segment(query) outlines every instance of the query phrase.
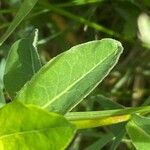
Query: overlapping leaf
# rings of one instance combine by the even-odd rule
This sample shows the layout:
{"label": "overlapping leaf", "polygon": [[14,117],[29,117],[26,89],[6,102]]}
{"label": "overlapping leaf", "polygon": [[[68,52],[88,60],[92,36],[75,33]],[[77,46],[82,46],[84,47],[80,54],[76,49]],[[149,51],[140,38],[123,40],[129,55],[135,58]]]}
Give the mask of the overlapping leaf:
{"label": "overlapping leaf", "polygon": [[137,149],[138,150],[149,150],[150,146],[150,118],[143,117],[138,115],[133,115],[133,117],[131,121],[127,124],[127,130],[130,137],[131,138],[134,145]]}
{"label": "overlapping leaf", "polygon": [[41,63],[38,55],[36,46],[37,38],[37,31],[36,29],[35,34],[30,34],[32,35],[28,38],[22,39],[15,42],[12,46],[9,53],[6,64],[4,77],[4,81],[5,87],[7,91],[12,98],[15,97],[16,94],[28,80],[30,80],[33,75],[41,68]]}
{"label": "overlapping leaf", "polygon": [[21,101],[27,104],[34,104],[39,106],[44,109],[51,111],[58,112],[63,114],[70,110],[74,107],[96,87],[106,76],[114,66],[117,62],[120,55],[122,51],[122,47],[119,41],[108,39],[104,39],[99,41],[93,41],[73,47],[70,50],[59,55],[53,59],[48,63],[32,78],[30,82],[25,85],[17,95],[16,99]]}
{"label": "overlapping leaf", "polygon": [[72,139],[73,136],[75,132],[75,127],[71,124],[63,117],[57,114],[53,113],[49,113],[40,109],[41,108],[33,107],[27,107],[20,103],[21,102],[14,101],[11,103],[6,105],[2,108],[0,110],[0,149],[3,150],[57,150],[61,150],[65,149],[65,148]]}

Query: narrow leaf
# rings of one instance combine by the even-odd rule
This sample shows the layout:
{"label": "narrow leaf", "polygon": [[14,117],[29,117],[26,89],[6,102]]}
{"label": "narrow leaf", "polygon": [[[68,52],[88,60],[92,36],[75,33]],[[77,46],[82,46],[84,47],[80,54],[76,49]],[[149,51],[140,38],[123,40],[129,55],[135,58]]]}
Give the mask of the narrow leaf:
{"label": "narrow leaf", "polygon": [[31,81],[26,84],[17,95],[16,99],[21,101],[27,104],[34,104],[39,106],[44,109],[51,111],[58,112],[62,114],[66,113],[74,107],[90,93],[108,74],[117,62],[122,51],[122,46],[118,41],[110,39],[104,39],[99,41],[93,41],[72,47],[70,50],[59,55],[53,59],[48,63],[31,79]]}
{"label": "narrow leaf", "polygon": [[109,142],[113,139],[113,134],[112,133],[108,133],[106,134],[95,142],[89,146],[84,149],[86,150],[100,150]]}
{"label": "narrow leaf", "polygon": [[49,113],[40,109],[41,108],[33,107],[27,107],[20,103],[21,102],[14,101],[11,103],[6,105],[1,109],[0,110],[0,147],[1,150],[27,150],[31,149],[38,150],[63,150],[69,143],[72,139],[75,132],[75,127],[67,121],[64,117],[54,113]]}
{"label": "narrow leaf", "polygon": [[150,146],[150,118],[143,117],[138,115],[133,115],[133,117],[131,121],[127,124],[127,131],[135,147],[139,150],[149,150]]}
{"label": "narrow leaf", "polygon": [[24,1],[21,6],[16,15],[14,19],[5,33],[0,39],[0,47],[3,43],[10,35],[21,22],[32,9],[38,0],[24,0]]}
{"label": "narrow leaf", "polygon": [[4,90],[4,86],[3,79],[5,67],[6,62],[5,59],[2,59],[0,63],[0,108],[6,104],[3,91]]}
{"label": "narrow leaf", "polygon": [[[119,123],[109,126],[110,129],[114,135],[114,137],[111,145],[110,150],[116,150],[122,139],[126,131],[125,128],[125,123]],[[95,95],[97,96],[92,96],[91,99],[96,101],[100,104],[100,108],[106,110],[115,109],[124,108],[124,107],[116,102],[115,102],[109,98],[102,95]],[[117,131],[119,130],[120,132]]]}
{"label": "narrow leaf", "polygon": [[5,72],[4,77],[4,81],[5,87],[7,91],[12,98],[15,97],[16,94],[28,80],[30,80],[33,75],[41,68],[41,63],[38,55],[36,46],[37,38],[37,29],[35,32],[35,35],[31,35],[31,37],[19,40],[14,43],[11,48],[6,62]]}
{"label": "narrow leaf", "polygon": [[[135,113],[146,113],[150,112],[150,106],[146,106],[142,107],[132,108],[119,109],[111,110],[97,111],[79,112],[70,112],[66,114],[65,115],[66,119],[70,121],[77,126],[77,128],[81,129],[82,128],[89,128],[101,126],[110,125],[122,122],[127,121],[130,119],[132,114]],[[117,127],[120,128],[120,131],[122,127],[120,126]],[[124,126],[123,123],[122,126]],[[114,131],[113,133],[115,133]]]}

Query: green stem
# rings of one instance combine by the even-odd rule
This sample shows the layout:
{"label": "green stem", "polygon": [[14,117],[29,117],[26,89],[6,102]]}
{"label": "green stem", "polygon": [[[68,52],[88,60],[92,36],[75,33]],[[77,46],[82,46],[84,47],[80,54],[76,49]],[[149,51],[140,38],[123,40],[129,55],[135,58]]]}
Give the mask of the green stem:
{"label": "green stem", "polygon": [[91,119],[87,120],[89,119],[84,120],[70,121],[71,123],[75,125],[77,129],[83,129],[97,127],[103,126],[110,125],[122,122],[127,121],[130,119],[131,115],[124,115],[120,116],[108,117],[104,118],[96,119]]}
{"label": "green stem", "polygon": [[88,25],[88,26],[93,28],[97,30],[98,31],[100,31],[109,35],[117,37],[120,37],[120,35],[112,30],[109,29],[104,27],[103,26],[98,24],[94,22],[92,22],[84,18],[73,14],[63,9],[57,7],[50,4],[46,4],[42,2],[39,3],[44,6],[44,8],[50,9],[50,10],[55,12],[61,15],[65,16],[78,22],[84,24]]}
{"label": "green stem", "polygon": [[85,0],[87,1],[83,0],[73,0],[72,2],[68,2],[60,4],[54,4],[58,7],[70,7],[75,6],[86,5],[96,3],[100,3],[104,1],[102,0]]}
{"label": "green stem", "polygon": [[122,122],[127,121],[130,119],[132,113],[136,113],[145,114],[149,112],[150,112],[150,106],[143,106],[145,107],[130,108],[120,109],[110,110],[98,111],[80,112],[72,112],[68,113],[65,115],[66,119],[70,121],[71,123],[75,124],[78,129],[91,128],[101,126],[110,125]]}

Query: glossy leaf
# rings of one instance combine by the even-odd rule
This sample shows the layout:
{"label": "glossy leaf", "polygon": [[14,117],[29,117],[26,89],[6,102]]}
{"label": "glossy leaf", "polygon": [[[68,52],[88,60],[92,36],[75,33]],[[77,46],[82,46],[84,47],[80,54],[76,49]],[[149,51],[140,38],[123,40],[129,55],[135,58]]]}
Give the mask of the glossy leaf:
{"label": "glossy leaf", "polygon": [[33,75],[41,68],[41,63],[38,55],[36,46],[37,38],[37,29],[35,32],[35,36],[34,34],[27,38],[19,40],[14,43],[11,48],[7,59],[4,77],[4,81],[5,87],[7,91],[12,98],[15,97],[16,94],[28,80],[30,80]]}
{"label": "glossy leaf", "polygon": [[133,115],[133,117],[131,121],[127,124],[127,131],[134,145],[137,149],[138,150],[149,150],[150,146],[150,118],[143,117],[138,115]]}
{"label": "glossy leaf", "polygon": [[51,111],[58,112],[63,114],[70,110],[74,107],[96,87],[107,75],[117,62],[120,55],[122,51],[122,46],[118,41],[110,39],[105,39],[98,41],[93,41],[83,44],[75,46],[68,51],[63,53],[59,55],[53,59],[42,68],[31,80],[31,81],[26,84],[17,95],[16,99],[21,101],[27,104],[35,104],[39,106],[44,109]]}
{"label": "glossy leaf", "polygon": [[0,39],[0,45],[4,44],[3,43],[10,35],[21,22],[27,15],[32,9],[37,2],[39,0],[24,0],[24,1],[21,6],[16,15],[14,19],[5,33]]}
{"label": "glossy leaf", "polygon": [[40,109],[41,108],[33,107],[27,107],[20,103],[21,102],[14,101],[13,102],[8,104],[4,107],[0,109],[0,149],[3,150],[32,150],[30,149],[39,150],[63,150],[69,143],[72,139],[75,132],[75,127],[67,121],[64,117],[54,113],[49,113]]}

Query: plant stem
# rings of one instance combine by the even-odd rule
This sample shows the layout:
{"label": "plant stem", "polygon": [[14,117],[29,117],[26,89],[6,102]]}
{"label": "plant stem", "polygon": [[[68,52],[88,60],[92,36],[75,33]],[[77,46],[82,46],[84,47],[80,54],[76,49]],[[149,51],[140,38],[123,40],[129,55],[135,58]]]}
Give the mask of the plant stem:
{"label": "plant stem", "polygon": [[120,109],[110,110],[98,111],[80,112],[72,112],[68,113],[65,115],[66,119],[70,121],[71,123],[75,124],[78,129],[89,128],[91,128],[101,126],[114,124],[130,120],[131,114],[136,113],[145,114],[149,112],[150,112],[150,106],[145,106],[143,107],[130,108]]}
{"label": "plant stem", "polygon": [[110,125],[122,122],[127,121],[130,119],[131,115],[123,115],[121,116],[108,117],[104,118],[96,119],[83,120],[71,121],[71,123],[75,125],[77,129],[83,129],[97,127],[103,126]]}
{"label": "plant stem", "polygon": [[88,26],[93,28],[97,30],[98,31],[100,31],[109,35],[117,37],[120,37],[120,34],[117,33],[112,30],[109,29],[104,27],[103,26],[98,24],[94,22],[92,22],[84,18],[73,14],[63,9],[57,7],[50,4],[46,4],[42,2],[39,3],[44,6],[44,8],[50,9],[50,10],[55,12],[59,14],[72,19],[80,23],[88,25]]}

